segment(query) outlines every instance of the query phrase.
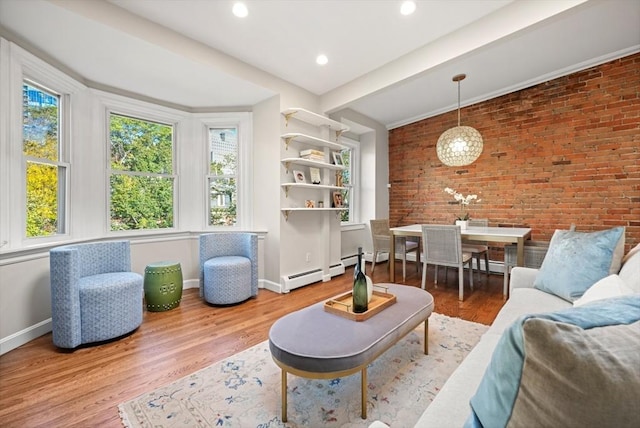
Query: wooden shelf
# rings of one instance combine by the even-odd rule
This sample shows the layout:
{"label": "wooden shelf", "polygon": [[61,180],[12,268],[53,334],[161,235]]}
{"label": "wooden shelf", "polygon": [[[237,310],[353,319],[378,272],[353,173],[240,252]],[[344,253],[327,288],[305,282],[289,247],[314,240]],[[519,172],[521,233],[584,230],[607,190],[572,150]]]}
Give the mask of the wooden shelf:
{"label": "wooden shelf", "polygon": [[293,132],[295,133],[288,133],[281,135],[281,138],[285,140],[285,148],[288,150],[289,145],[291,141],[294,141],[317,147],[324,147],[329,148],[333,150],[341,150],[345,147],[337,143],[326,140],[316,137],[300,133]]}
{"label": "wooden shelf", "polygon": [[310,211],[319,212],[335,212],[337,216],[341,211],[347,210],[347,208],[334,208],[328,207],[330,208],[282,208],[281,211],[285,217],[287,221],[290,213],[291,212],[298,212],[305,211],[312,212]]}
{"label": "wooden shelf", "polygon": [[302,108],[290,108],[282,111],[282,113],[286,120],[287,126],[289,120],[293,118],[319,127],[326,126],[335,131],[339,134],[348,131],[349,127],[341,123],[324,116]]}
{"label": "wooden shelf", "polygon": [[344,187],[325,185],[320,184],[302,183],[284,183],[280,186],[285,190],[285,194],[288,198],[288,193],[290,188],[304,188],[308,189],[329,190],[341,190],[345,189]]}
{"label": "wooden shelf", "polygon": [[345,166],[336,165],[323,162],[315,161],[299,158],[286,158],[281,160],[288,173],[289,170],[289,164],[293,164],[312,167],[322,168],[332,170],[343,170]]}

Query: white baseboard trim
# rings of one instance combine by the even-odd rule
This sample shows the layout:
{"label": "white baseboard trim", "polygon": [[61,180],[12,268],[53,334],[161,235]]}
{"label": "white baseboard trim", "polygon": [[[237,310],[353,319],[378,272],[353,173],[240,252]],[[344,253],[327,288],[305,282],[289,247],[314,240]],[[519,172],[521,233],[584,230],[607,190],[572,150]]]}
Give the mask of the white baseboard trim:
{"label": "white baseboard trim", "polygon": [[52,320],[50,318],[28,328],[1,339],[0,342],[0,356],[39,337],[52,331]]}

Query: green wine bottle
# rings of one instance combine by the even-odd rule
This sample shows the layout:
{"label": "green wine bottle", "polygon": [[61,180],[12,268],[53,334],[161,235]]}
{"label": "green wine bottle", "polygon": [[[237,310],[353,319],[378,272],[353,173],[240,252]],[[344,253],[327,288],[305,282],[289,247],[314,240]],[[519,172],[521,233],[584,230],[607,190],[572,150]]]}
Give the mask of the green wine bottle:
{"label": "green wine bottle", "polygon": [[353,313],[362,313],[368,311],[368,300],[367,283],[366,278],[361,268],[362,264],[362,247],[358,247],[358,258],[357,263],[354,269],[353,301]]}

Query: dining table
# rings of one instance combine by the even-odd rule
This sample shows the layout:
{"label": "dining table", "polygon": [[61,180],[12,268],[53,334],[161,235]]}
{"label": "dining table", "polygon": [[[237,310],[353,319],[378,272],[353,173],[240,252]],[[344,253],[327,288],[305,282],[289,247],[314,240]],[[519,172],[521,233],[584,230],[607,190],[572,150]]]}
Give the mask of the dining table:
{"label": "dining table", "polygon": [[[524,245],[525,241],[531,239],[531,228],[511,227],[485,227],[469,226],[461,230],[461,238],[468,241],[497,242],[502,243],[513,243],[517,244],[517,266],[523,266],[524,262]],[[404,226],[390,228],[390,231],[394,238],[390,240],[390,282],[395,282],[395,236],[406,237],[410,236],[417,237],[422,237],[422,224],[412,224]],[[507,295],[508,290],[504,289],[504,294]]]}

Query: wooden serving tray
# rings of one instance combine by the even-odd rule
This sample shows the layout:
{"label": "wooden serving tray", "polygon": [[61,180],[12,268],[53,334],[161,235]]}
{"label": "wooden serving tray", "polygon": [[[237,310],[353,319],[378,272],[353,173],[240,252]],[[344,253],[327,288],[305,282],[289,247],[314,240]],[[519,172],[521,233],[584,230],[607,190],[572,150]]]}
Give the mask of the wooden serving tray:
{"label": "wooden serving tray", "polygon": [[381,311],[385,308],[395,303],[397,299],[395,295],[385,292],[374,290],[371,301],[368,304],[368,310],[362,313],[353,313],[353,292],[351,291],[344,293],[327,300],[324,304],[325,311],[356,321],[363,321],[368,319]]}

